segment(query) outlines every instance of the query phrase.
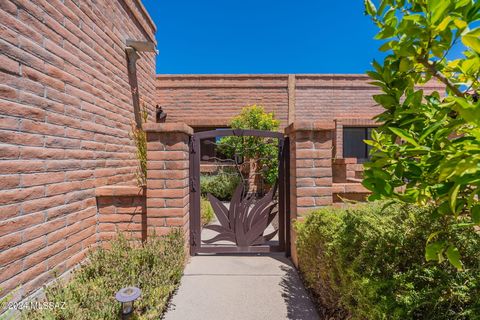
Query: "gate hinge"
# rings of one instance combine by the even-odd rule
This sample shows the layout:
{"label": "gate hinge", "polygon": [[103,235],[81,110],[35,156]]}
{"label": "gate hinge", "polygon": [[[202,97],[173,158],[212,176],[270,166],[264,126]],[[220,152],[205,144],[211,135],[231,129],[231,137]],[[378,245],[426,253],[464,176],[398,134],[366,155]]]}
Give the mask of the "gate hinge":
{"label": "gate hinge", "polygon": [[196,232],[194,232],[192,233],[192,237],[191,242],[192,240],[192,245],[195,246],[197,245],[197,239],[196,239],[197,237]]}
{"label": "gate hinge", "polygon": [[195,192],[197,191],[196,180],[194,177],[191,177],[190,180],[190,188],[191,192]]}
{"label": "gate hinge", "polygon": [[193,136],[191,136],[190,141],[190,149],[191,153],[196,153],[195,146],[195,137]]}

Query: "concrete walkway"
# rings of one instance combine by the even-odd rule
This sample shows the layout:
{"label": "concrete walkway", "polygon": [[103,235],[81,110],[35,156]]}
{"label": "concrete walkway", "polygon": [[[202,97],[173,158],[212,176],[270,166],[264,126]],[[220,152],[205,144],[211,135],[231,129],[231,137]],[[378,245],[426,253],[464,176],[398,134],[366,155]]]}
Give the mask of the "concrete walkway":
{"label": "concrete walkway", "polygon": [[185,270],[179,290],[174,296],[164,319],[169,320],[270,320],[294,319],[301,320],[315,320],[319,319],[315,309],[306,292],[296,270],[288,259],[281,254],[274,254],[266,256],[198,256],[192,257]]}

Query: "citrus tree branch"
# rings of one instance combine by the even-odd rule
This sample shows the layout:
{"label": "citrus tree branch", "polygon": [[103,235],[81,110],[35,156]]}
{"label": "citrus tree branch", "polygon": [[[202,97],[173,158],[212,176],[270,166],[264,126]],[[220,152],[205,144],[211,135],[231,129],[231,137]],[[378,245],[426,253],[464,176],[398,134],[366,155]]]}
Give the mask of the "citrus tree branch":
{"label": "citrus tree branch", "polygon": [[418,61],[436,78],[448,87],[456,96],[464,98],[465,96],[463,92],[458,88],[444,75],[436,69],[434,64],[430,63],[427,59],[419,59]]}

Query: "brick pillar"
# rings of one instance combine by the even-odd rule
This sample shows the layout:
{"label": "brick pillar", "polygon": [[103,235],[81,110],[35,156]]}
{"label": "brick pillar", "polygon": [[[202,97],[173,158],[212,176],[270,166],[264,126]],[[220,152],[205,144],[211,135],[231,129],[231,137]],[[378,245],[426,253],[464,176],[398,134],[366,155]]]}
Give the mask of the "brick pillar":
{"label": "brick pillar", "polygon": [[[173,228],[182,228],[185,234],[189,229],[189,140],[193,132],[192,128],[183,123],[149,123],[144,125],[144,129],[147,134],[147,188],[146,193],[147,223],[148,233],[155,231],[157,235],[166,234]],[[184,239],[188,239],[187,235]]]}
{"label": "brick pillar", "polygon": [[[290,143],[290,219],[301,219],[306,212],[325,206],[332,205],[333,201],[332,192],[332,162],[333,150],[332,152],[335,124],[333,121],[296,121],[284,130],[289,137]],[[293,228],[291,228],[291,249],[293,262],[297,265],[295,242],[296,237]]]}

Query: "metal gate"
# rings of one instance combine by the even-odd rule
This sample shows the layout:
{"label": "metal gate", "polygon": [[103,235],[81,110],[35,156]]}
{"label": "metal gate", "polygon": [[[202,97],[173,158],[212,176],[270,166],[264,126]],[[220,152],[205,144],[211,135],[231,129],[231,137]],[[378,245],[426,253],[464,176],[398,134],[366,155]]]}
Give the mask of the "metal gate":
{"label": "metal gate", "polygon": [[[288,162],[289,154],[288,139],[278,132],[241,129],[219,129],[194,133],[190,142],[190,251],[192,255],[203,253],[246,253],[289,252],[290,221],[287,211],[289,207]],[[224,174],[238,175],[239,182],[234,188],[230,198],[223,202],[214,195],[202,191],[201,180],[208,177],[201,173],[201,168],[212,168]],[[210,204],[215,216],[213,222],[207,225],[202,225],[202,215],[201,196],[203,206]],[[256,142],[252,145],[268,150],[269,154],[263,158],[247,157],[251,140]],[[266,172],[269,173],[270,180],[275,182],[264,183]],[[224,154],[211,153],[216,148],[223,150]],[[202,155],[202,149],[211,151],[209,155]]]}

